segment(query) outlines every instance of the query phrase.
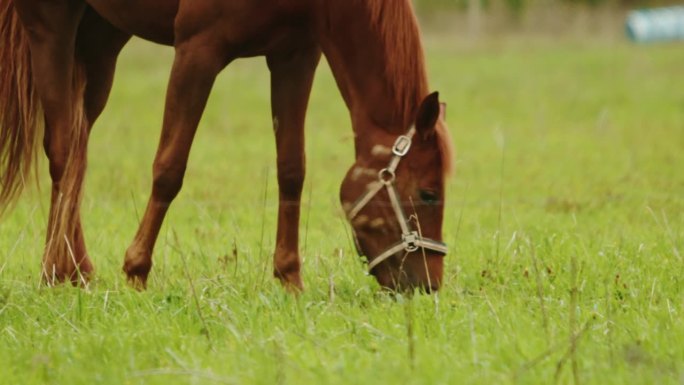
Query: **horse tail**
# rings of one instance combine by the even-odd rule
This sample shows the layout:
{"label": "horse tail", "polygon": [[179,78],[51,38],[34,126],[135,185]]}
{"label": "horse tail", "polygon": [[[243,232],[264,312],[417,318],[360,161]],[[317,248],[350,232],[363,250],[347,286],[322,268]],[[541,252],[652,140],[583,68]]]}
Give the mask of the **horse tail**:
{"label": "horse tail", "polygon": [[35,163],[42,124],[42,115],[40,105],[34,86],[28,37],[11,0],[3,0],[0,4],[0,215],[11,202],[20,194]]}
{"label": "horse tail", "polygon": [[[31,64],[31,54],[28,34],[21,22],[12,0],[0,0],[0,216],[20,194],[35,167],[44,124],[44,116],[36,89]],[[74,259],[74,245],[69,242],[80,231],[79,210],[82,193],[82,185],[85,172],[88,134],[88,123],[84,110],[83,99],[87,78],[83,64],[75,62],[73,72],[73,99],[67,155],[57,190],[53,189],[52,205],[49,220],[44,262],[49,262],[44,267],[44,278],[52,283],[51,270],[69,263]],[[53,277],[60,281],[74,277]],[[81,261],[72,261],[78,265]]]}

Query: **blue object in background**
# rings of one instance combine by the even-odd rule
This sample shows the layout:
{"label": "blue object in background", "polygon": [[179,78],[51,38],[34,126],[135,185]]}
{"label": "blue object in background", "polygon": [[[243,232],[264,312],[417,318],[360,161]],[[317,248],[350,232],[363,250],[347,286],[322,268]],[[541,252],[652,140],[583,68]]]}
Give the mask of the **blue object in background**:
{"label": "blue object in background", "polygon": [[676,7],[659,8],[633,11],[628,14],[626,22],[626,32],[628,37],[632,40],[638,42],[648,42],[684,39],[684,6],[674,6]]}

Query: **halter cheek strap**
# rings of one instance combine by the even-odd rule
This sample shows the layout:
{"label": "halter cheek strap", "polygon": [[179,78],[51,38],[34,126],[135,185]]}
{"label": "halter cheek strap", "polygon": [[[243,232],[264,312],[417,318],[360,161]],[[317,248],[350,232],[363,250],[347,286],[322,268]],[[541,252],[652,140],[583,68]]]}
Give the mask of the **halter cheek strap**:
{"label": "halter cheek strap", "polygon": [[[415,132],[415,128],[411,127],[407,134],[399,136],[396,140],[392,149],[393,156],[388,166],[378,172],[378,181],[372,183],[368,186],[367,190],[356,202],[348,212],[348,220],[353,220],[368,203],[384,188],[386,189],[393,209],[401,229],[401,240],[388,247],[385,251],[371,260],[368,265],[368,271],[370,272],[381,263],[400,251],[412,252],[422,249],[433,251],[444,255],[448,253],[448,246],[442,242],[423,237],[416,231],[409,228],[409,224],[400,202],[398,193],[394,184],[396,177],[396,170],[400,162],[410,149]],[[359,255],[361,253],[358,241],[354,235]]]}

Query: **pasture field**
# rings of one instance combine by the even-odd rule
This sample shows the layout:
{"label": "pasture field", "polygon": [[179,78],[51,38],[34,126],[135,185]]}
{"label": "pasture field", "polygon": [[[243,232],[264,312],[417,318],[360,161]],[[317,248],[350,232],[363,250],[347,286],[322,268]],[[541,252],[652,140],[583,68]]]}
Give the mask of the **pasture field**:
{"label": "pasture field", "polygon": [[28,191],[0,224],[0,384],[683,384],[684,378],[684,50],[680,44],[640,46],[618,41],[514,39],[466,44],[452,36],[426,37],[431,83],[449,104],[448,120],[458,154],[456,176],[449,180],[444,236],[453,250],[447,258],[444,287],[436,296],[393,297],[381,292],[355,255],[337,200],[338,185],[352,160],[352,135],[346,110],[324,62],[318,72],[307,124],[308,170],[302,214],[302,246],[306,292],[298,298],[287,295],[271,277],[277,198],[267,72],[263,59],[241,60],[230,66],[218,80],[194,145],[183,191],[173,205],[159,239],[148,291],[140,293],[128,288],[120,268],[150,191],[152,161],[156,147],[172,50],[135,40],[123,53],[109,106],[93,132],[83,213],[86,237],[98,274],[88,290],[40,287],[39,276],[49,185],[43,170],[41,188]]}

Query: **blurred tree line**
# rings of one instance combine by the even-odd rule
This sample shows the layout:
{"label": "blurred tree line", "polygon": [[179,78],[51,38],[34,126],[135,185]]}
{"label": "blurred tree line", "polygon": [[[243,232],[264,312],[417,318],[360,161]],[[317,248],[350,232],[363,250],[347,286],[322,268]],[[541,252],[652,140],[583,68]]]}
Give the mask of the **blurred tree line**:
{"label": "blurred tree line", "polygon": [[625,16],[630,9],[674,5],[683,0],[413,0],[418,13],[428,24],[447,25],[451,28],[460,28],[467,36],[474,38],[481,35],[498,34],[514,32],[530,32],[548,34],[559,34],[576,33],[594,36],[599,35],[615,35],[623,33]]}

